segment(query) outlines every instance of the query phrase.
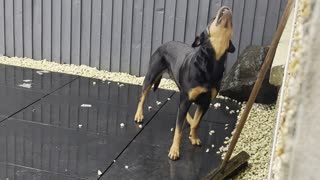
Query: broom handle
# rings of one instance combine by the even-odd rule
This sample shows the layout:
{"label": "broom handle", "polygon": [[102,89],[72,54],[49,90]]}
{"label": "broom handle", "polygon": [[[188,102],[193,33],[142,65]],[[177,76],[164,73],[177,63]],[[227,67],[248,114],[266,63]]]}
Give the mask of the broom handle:
{"label": "broom handle", "polygon": [[271,64],[275,54],[276,49],[288,19],[293,6],[293,0],[288,0],[284,13],[282,17],[279,25],[277,29],[274,37],[272,41],[271,46],[268,51],[263,64],[259,73],[257,79],[253,88],[246,106],[240,120],[233,137],[230,143],[228,150],[224,159],[221,165],[221,168],[224,169],[231,156],[237,142],[239,138],[241,132],[247,119],[249,113],[260,89],[265,76],[267,71]]}

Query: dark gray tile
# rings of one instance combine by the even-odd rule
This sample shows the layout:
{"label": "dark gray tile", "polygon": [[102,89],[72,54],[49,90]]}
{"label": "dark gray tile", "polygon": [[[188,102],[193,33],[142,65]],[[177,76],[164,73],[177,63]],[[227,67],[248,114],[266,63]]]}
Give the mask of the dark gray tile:
{"label": "dark gray tile", "polygon": [[98,170],[104,171],[105,169],[124,148],[129,140],[115,136],[103,136],[93,133],[85,131],[59,128],[37,123],[18,120],[11,118],[0,124],[0,162],[13,164],[31,169],[35,169],[65,176],[76,177],[86,179],[96,179]]}
{"label": "dark gray tile", "polygon": [[13,87],[0,86],[0,97],[1,101],[0,106],[0,122],[9,116],[22,109],[32,103],[38,100],[42,97],[46,95],[46,94],[42,92],[28,91],[22,89],[12,88]]}
{"label": "dark gray tile", "polygon": [[78,178],[51,173],[37,169],[34,169],[16,165],[12,164],[0,163],[0,180],[81,180]]}
{"label": "dark gray tile", "polygon": [[[43,73],[42,75],[38,74],[40,70],[31,69],[27,68],[16,67],[14,66],[0,65],[0,86],[3,86],[13,88],[22,89],[26,91],[33,91],[38,92],[49,93],[55,90],[77,78],[77,76],[59,73],[50,72],[48,73]],[[24,83],[31,84],[31,88],[25,88],[18,85],[20,85]],[[24,82],[24,80],[31,80],[31,82]]]}
{"label": "dark gray tile", "polygon": [[[144,129],[120,156],[116,161],[106,172],[102,177],[102,179],[193,179],[200,179],[220,164],[221,160],[221,154],[216,153],[223,144],[226,136],[230,136],[236,122],[236,116],[229,116],[230,114],[225,112],[223,108],[216,109],[210,108],[208,113],[209,113],[219,120],[217,123],[209,121],[202,121],[198,130],[199,136],[202,141],[202,146],[192,146],[188,138],[189,132],[188,124],[184,127],[182,142],[180,149],[180,159],[177,161],[171,161],[167,156],[171,145],[174,133],[170,128],[174,128],[175,124],[178,95],[174,95],[171,99],[156,115]],[[209,135],[209,131],[213,130],[216,132],[212,135]],[[225,121],[228,125],[228,129],[225,128]],[[212,148],[211,144],[214,144],[214,148]],[[209,148],[209,152],[205,151]]]}

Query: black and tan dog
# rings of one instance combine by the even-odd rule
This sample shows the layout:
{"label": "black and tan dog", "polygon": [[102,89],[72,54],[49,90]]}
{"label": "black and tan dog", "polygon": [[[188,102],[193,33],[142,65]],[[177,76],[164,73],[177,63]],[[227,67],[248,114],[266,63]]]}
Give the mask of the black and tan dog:
{"label": "black and tan dog", "polygon": [[[188,44],[177,42],[169,42],[162,45],[155,51],[151,57],[148,70],[143,83],[142,92],[135,117],[135,122],[142,122],[143,118],[143,107],[146,97],[152,86],[155,91],[158,87],[163,73],[168,72],[170,76],[176,83],[180,91],[180,102],[176,121],[176,125],[173,142],[168,155],[170,159],[175,160],[179,158],[179,149],[181,138],[183,123],[186,118],[190,126],[190,140],[193,145],[200,145],[201,143],[196,131],[201,119],[207,110],[212,99],[215,98],[219,90],[220,82],[222,78],[224,70],[224,65],[227,52],[234,52],[235,48],[231,42],[232,32],[232,13],[229,7],[223,7],[218,10],[216,17],[210,22],[205,31],[200,34],[200,37],[197,36],[191,48]],[[198,105],[193,120],[188,111],[190,107],[193,102]]]}

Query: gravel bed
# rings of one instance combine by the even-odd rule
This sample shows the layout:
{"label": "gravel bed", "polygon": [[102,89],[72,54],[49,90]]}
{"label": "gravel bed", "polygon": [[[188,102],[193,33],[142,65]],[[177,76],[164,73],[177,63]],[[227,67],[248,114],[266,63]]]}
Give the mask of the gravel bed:
{"label": "gravel bed", "polygon": [[[248,168],[236,177],[236,179],[266,179],[270,154],[275,116],[275,105],[270,105],[254,104],[246,124],[242,132],[234,153],[236,154],[243,150],[249,153],[250,157],[249,164],[249,168]],[[83,65],[80,66],[64,64],[60,64],[44,60],[35,60],[27,58],[19,58],[15,57],[11,58],[3,56],[0,59],[0,64],[10,65],[29,68],[76,75],[104,80],[108,80],[139,85],[141,85],[143,81],[143,77],[138,77],[130,75],[126,73],[115,73],[97,69]],[[177,91],[177,87],[172,80],[166,79],[161,79],[160,88]],[[242,108],[238,117],[239,120],[246,103],[242,103]],[[225,97],[219,96],[217,98],[223,98]],[[228,149],[224,147],[224,152]]]}

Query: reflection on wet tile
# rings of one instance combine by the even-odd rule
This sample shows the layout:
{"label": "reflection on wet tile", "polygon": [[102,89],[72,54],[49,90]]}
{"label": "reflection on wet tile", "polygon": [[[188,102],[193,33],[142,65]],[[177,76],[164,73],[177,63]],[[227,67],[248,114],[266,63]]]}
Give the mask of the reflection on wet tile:
{"label": "reflection on wet tile", "polygon": [[45,93],[41,92],[30,91],[26,91],[22,89],[18,89],[9,87],[0,87],[0,101],[1,99],[0,108],[0,122],[9,116],[20,110],[25,107],[34,102],[38,100],[42,97],[45,96]]}
{"label": "reflection on wet tile", "polygon": [[[64,87],[48,96],[37,103],[27,108],[22,112],[15,115],[14,118],[46,124],[62,128],[66,128],[91,132],[104,135],[116,135],[121,137],[132,138],[142,129],[134,121],[134,116],[138,102],[141,87],[139,86],[125,84],[121,87],[113,82],[109,84],[105,82],[90,80],[86,78],[79,78],[67,86]],[[171,96],[173,92],[160,90],[155,93],[151,92],[147,99],[144,112],[145,117],[144,124],[151,119],[158,109],[163,105],[167,98]],[[156,101],[163,101],[162,105],[156,105]],[[84,104],[90,105],[90,107],[80,107]],[[153,106],[155,107],[148,111],[148,106]],[[93,87],[91,81],[96,82],[96,83]],[[123,123],[123,128],[119,125]]]}
{"label": "reflection on wet tile", "polygon": [[21,166],[13,165],[12,164],[0,163],[0,180],[81,180],[78,178],[76,178],[48,172],[39,170],[37,169],[33,169]]}
{"label": "reflection on wet tile", "polygon": [[[40,70],[17,67],[14,66],[0,65],[0,86],[10,87],[13,88],[22,89],[28,91],[33,91],[49,93],[66,84],[77,78],[77,76],[51,72],[40,75],[36,72]],[[27,87],[30,85],[30,88]],[[25,85],[23,88],[23,84]]]}
{"label": "reflection on wet tile", "polygon": [[69,129],[64,129],[31,122],[22,121],[11,118],[0,124],[0,163],[9,163],[59,174],[67,176],[84,178],[85,179],[96,179],[98,170],[104,170],[122,150],[128,142],[128,140],[115,136],[103,136],[84,131],[76,131]]}

